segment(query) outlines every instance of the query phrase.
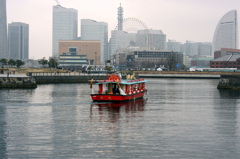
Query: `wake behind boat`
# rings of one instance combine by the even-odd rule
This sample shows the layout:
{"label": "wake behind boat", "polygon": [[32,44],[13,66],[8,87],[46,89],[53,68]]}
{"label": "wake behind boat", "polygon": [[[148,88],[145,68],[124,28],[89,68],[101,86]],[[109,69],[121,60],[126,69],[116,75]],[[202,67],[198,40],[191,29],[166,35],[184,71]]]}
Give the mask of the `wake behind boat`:
{"label": "wake behind boat", "polygon": [[98,85],[98,91],[99,92],[95,93],[92,86],[94,79],[90,80],[90,87],[92,90],[91,97],[94,102],[115,102],[128,101],[137,99],[142,98],[147,90],[145,87],[145,82],[146,84],[147,80],[141,79],[133,79],[133,76],[131,79],[127,78],[126,80],[121,79],[119,75],[115,75],[113,74],[108,77],[108,79],[104,80],[97,81],[96,85]]}

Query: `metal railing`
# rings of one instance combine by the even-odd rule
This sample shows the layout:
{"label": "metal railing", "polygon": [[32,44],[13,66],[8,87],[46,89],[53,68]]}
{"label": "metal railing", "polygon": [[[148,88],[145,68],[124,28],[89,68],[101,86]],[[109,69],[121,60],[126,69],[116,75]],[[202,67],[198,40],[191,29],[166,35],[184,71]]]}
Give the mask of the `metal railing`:
{"label": "metal railing", "polygon": [[30,72],[26,74],[29,76],[34,76],[32,77],[39,76],[106,76],[109,74],[103,73],[89,73],[73,72]]}

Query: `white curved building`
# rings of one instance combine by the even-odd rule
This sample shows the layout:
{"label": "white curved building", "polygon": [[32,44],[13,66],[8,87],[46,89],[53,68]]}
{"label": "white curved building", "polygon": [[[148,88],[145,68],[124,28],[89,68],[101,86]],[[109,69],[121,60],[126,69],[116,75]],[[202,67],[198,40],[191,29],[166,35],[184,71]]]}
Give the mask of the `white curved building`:
{"label": "white curved building", "polygon": [[213,41],[212,46],[213,44],[213,53],[222,49],[220,48],[226,48],[237,49],[238,47],[238,27],[237,14],[237,10],[232,10],[228,12],[220,19],[220,20],[215,30]]}

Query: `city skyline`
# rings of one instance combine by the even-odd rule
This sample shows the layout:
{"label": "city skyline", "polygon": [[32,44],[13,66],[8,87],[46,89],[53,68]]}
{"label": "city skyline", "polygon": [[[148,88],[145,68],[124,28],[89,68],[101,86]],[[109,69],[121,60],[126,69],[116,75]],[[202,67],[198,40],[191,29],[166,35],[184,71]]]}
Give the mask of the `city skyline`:
{"label": "city skyline", "polygon": [[[221,0],[220,1],[214,0],[210,1],[204,0],[183,0],[180,2],[176,0],[170,0],[166,2],[163,0],[151,0],[147,1],[141,0],[123,0],[119,1],[111,0],[105,0],[99,1],[95,0],[91,0],[84,2],[80,2],[76,0],[60,0],[60,4],[64,7],[78,9],[78,36],[80,36],[80,19],[92,19],[100,22],[102,21],[108,23],[109,27],[108,26],[109,37],[110,39],[110,33],[117,25],[117,9],[120,3],[124,9],[124,18],[133,17],[139,18],[147,25],[149,29],[154,29],[161,30],[166,34],[167,39],[171,39],[184,43],[187,39],[196,42],[212,42],[214,31],[220,18],[227,12],[234,9],[239,10],[240,8],[240,1],[236,0],[225,1]],[[52,44],[52,25],[52,6],[57,4],[54,0],[47,0],[37,1],[23,0],[19,1],[15,0],[7,0],[7,15],[8,23],[15,22],[21,22],[28,23],[30,27],[29,33],[30,35],[30,53],[29,58],[39,59],[39,58],[51,56]]]}

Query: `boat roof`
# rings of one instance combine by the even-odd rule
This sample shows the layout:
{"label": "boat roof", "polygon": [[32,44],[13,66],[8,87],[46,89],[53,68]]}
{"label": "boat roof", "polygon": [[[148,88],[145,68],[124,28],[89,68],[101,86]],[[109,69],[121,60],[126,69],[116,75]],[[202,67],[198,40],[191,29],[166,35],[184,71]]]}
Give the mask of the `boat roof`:
{"label": "boat roof", "polygon": [[143,83],[149,82],[147,80],[143,79],[138,79],[134,80],[122,80],[118,82],[119,81],[113,80],[102,80],[95,84],[102,84],[113,83],[117,83],[125,85],[129,85]]}

